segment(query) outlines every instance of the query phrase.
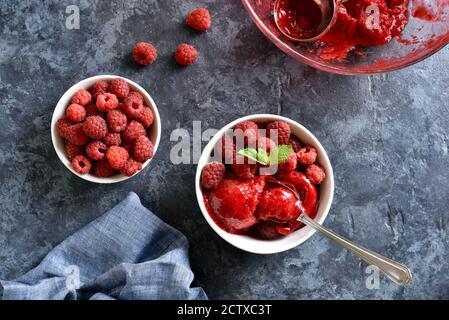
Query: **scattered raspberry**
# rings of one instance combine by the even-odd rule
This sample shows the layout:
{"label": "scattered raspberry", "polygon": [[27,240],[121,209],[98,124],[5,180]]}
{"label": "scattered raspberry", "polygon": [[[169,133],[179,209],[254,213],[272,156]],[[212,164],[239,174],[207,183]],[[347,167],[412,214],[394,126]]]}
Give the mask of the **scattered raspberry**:
{"label": "scattered raspberry", "polygon": [[313,164],[316,160],[317,156],[317,152],[316,149],[310,146],[306,146],[308,147],[301,148],[297,153],[297,159],[299,163],[305,165],[309,165]]}
{"label": "scattered raspberry", "polygon": [[79,146],[87,144],[88,138],[83,129],[83,125],[82,123],[78,123],[64,128],[64,137],[70,142],[74,144]]}
{"label": "scattered raspberry", "polygon": [[120,100],[122,100],[128,96],[130,89],[128,84],[125,80],[121,78],[118,78],[113,80],[110,86],[110,92],[116,95],[116,97]]}
{"label": "scattered raspberry", "polygon": [[124,166],[127,161],[129,157],[128,153],[124,148],[116,146],[111,146],[108,150],[106,154],[107,159],[112,168],[116,169],[120,169]]}
{"label": "scattered raspberry", "polygon": [[116,146],[120,146],[121,142],[121,137],[119,133],[109,133],[103,138],[103,142],[107,145],[105,146],[111,146],[115,145]]}
{"label": "scattered raspberry", "polygon": [[85,106],[86,113],[86,117],[92,116],[95,115],[101,115],[101,113],[98,109],[96,105],[97,104],[91,103]]}
{"label": "scattered raspberry", "polygon": [[91,169],[92,164],[88,158],[82,155],[78,155],[71,161],[72,167],[77,173],[82,174],[87,174]]}
{"label": "scattered raspberry", "polygon": [[206,8],[197,8],[188,15],[186,21],[187,25],[199,31],[204,31],[208,30],[211,26],[211,18],[209,12]]}
{"label": "scattered raspberry", "polygon": [[96,101],[96,105],[99,111],[105,112],[116,109],[118,108],[119,102],[115,94],[109,93],[99,94]]}
{"label": "scattered raspberry", "polygon": [[97,140],[101,140],[107,133],[107,125],[105,120],[100,116],[89,116],[85,121],[83,125],[83,129],[86,135],[92,138]]}
{"label": "scattered raspberry", "polygon": [[91,94],[86,90],[84,89],[79,89],[75,94],[72,99],[72,103],[74,104],[78,104],[82,106],[84,106],[91,102],[92,100]]}
{"label": "scattered raspberry", "polygon": [[139,137],[142,136],[146,135],[146,132],[144,126],[140,123],[136,121],[132,120],[133,121],[130,121],[125,130],[122,137],[125,142],[132,142]]}
{"label": "scattered raspberry", "polygon": [[225,173],[225,166],[223,163],[217,162],[213,162],[206,164],[202,171],[201,179],[201,183],[204,188],[209,189],[214,189],[219,185],[223,178]]}
{"label": "scattered raspberry", "polygon": [[66,115],[69,120],[74,123],[80,122],[84,120],[86,116],[86,111],[84,107],[80,105],[76,104],[71,104],[67,107],[66,111]]}
{"label": "scattered raspberry", "polygon": [[100,177],[109,177],[115,174],[116,172],[116,170],[110,166],[109,162],[107,160],[97,161],[95,168],[94,175]]}
{"label": "scattered raspberry", "polygon": [[302,147],[302,143],[296,137],[292,136],[291,135],[289,142],[289,143],[292,147],[294,152],[297,153]]}
{"label": "scattered raspberry", "polygon": [[136,120],[143,124],[143,126],[147,128],[148,127],[152,125],[154,120],[154,116],[152,111],[151,109],[147,107],[143,107],[142,111],[136,115]]}
{"label": "scattered raspberry", "polygon": [[281,175],[282,174],[288,173],[295,170],[297,166],[297,157],[296,153],[292,151],[287,159],[283,162],[279,164],[278,165],[278,171]]}
{"label": "scattered raspberry", "polygon": [[326,176],[325,172],[320,166],[313,164],[312,164],[308,166],[305,173],[312,183],[317,184],[321,184],[324,180]]}
{"label": "scattered raspberry", "polygon": [[92,142],[91,142],[87,145],[86,150],[87,155],[92,159],[95,160],[100,160],[104,159],[106,153],[108,148],[107,147],[103,142],[97,140]]}
{"label": "scattered raspberry", "polygon": [[291,131],[290,127],[288,123],[284,121],[276,121],[269,123],[267,126],[267,135],[273,139],[274,141],[277,133],[277,135],[278,144],[288,144],[290,139]]}
{"label": "scattered raspberry", "polygon": [[255,177],[257,170],[257,164],[255,164],[251,163],[251,164],[247,163],[247,158],[240,155],[236,155],[234,163],[230,165],[232,169],[237,176],[244,179],[250,179]]}
{"label": "scattered raspberry", "polygon": [[112,110],[107,113],[107,122],[109,129],[113,132],[121,132],[126,129],[127,123],[127,118],[125,114],[118,110]]}
{"label": "scattered raspberry", "polygon": [[187,44],[183,44],[179,45],[176,51],[175,58],[178,64],[183,65],[189,65],[195,62],[198,54],[197,51],[194,47]]}
{"label": "scattered raspberry", "polygon": [[131,158],[128,159],[128,160],[122,168],[121,171],[122,174],[126,176],[132,176],[142,169],[142,163],[138,162]]}
{"label": "scattered raspberry", "polygon": [[130,92],[127,97],[128,98],[135,98],[139,99],[142,103],[142,105],[144,101],[143,96],[139,93],[135,91],[130,91]]}
{"label": "scattered raspberry", "polygon": [[71,122],[67,117],[63,117],[58,120],[56,126],[57,126],[57,130],[59,134],[62,138],[66,138],[66,131],[65,129],[70,126],[71,126]]}
{"label": "scattered raspberry", "polygon": [[138,42],[135,46],[133,50],[133,58],[138,64],[145,65],[153,64],[157,57],[157,49],[150,43],[142,42]]}
{"label": "scattered raspberry", "polygon": [[153,158],[152,157],[154,153],[154,147],[151,141],[146,136],[142,135],[137,138],[134,142],[133,149],[133,153],[134,159],[140,162],[144,162],[151,158]]}
{"label": "scattered raspberry", "polygon": [[226,164],[231,164],[232,162],[235,151],[235,145],[232,137],[228,135],[225,134],[220,141],[218,146],[217,147],[217,151],[221,157],[222,161]]}
{"label": "scattered raspberry", "polygon": [[256,139],[258,134],[258,126],[255,122],[251,121],[243,121],[235,126],[234,130],[237,138],[239,137],[239,135],[243,133],[243,135],[245,138],[245,143],[248,143],[249,138],[250,139]]}
{"label": "scattered raspberry", "polygon": [[81,155],[84,153],[84,148],[85,147],[76,145],[68,141],[66,141],[65,146],[67,157],[71,160],[76,157],[76,156]]}
{"label": "scattered raspberry", "polygon": [[97,99],[98,95],[105,93],[109,91],[109,83],[105,81],[101,80],[100,80],[96,82],[95,82],[92,87],[91,90],[92,97],[93,99]]}
{"label": "scattered raspberry", "polygon": [[143,112],[143,108],[144,108],[142,101],[136,97],[131,96],[133,97],[127,97],[124,101],[121,108],[122,112],[128,117],[132,119],[135,119],[139,114]]}

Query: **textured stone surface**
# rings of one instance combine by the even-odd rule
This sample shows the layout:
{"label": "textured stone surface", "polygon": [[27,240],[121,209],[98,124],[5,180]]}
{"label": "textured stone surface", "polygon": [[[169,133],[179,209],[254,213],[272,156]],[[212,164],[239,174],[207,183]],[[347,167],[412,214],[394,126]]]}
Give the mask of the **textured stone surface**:
{"label": "textured stone surface", "polygon": [[[447,48],[422,63],[388,75],[367,77],[345,77],[323,73],[307,67],[286,56],[265,39],[246,15],[240,1],[203,1],[213,10],[214,28],[201,35],[183,26],[183,16],[201,1],[3,1],[0,8],[0,278],[13,278],[30,269],[54,246],[66,237],[113,206],[131,190],[138,193],[146,206],[187,235],[191,245],[191,264],[197,276],[196,282],[204,287],[211,298],[331,298],[368,299],[449,298],[449,237],[448,233],[449,181],[448,142],[449,114],[449,52]],[[415,278],[413,284],[403,289],[382,278],[379,290],[366,290],[364,272],[366,265],[336,245],[317,235],[296,249],[272,256],[257,256],[240,251],[221,240],[205,222],[197,205],[194,190],[195,165],[174,165],[169,161],[170,133],[177,127],[192,129],[192,120],[201,120],[204,127],[219,128],[233,119],[252,113],[279,113],[301,122],[317,135],[327,150],[333,163],[336,183],[335,200],[325,225],[375,250],[402,261],[412,268]],[[87,77],[105,73],[121,75],[140,83],[153,95],[162,116],[163,132],[162,144],[151,166],[137,177],[117,185],[106,186],[87,183],[71,174],[59,161],[51,145],[50,122],[53,109],[59,98],[71,85]],[[147,69],[136,66],[130,58],[131,46],[138,40],[151,40],[159,48],[159,60]],[[200,52],[198,63],[188,69],[175,66],[172,53],[180,42],[189,42],[197,46]],[[81,9],[81,30],[65,29],[65,6],[77,2]]]}

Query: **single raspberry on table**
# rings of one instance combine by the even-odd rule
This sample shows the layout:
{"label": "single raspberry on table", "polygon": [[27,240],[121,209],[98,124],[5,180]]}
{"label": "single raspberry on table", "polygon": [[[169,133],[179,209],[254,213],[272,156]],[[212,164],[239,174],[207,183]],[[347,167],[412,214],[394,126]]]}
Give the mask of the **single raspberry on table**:
{"label": "single raspberry on table", "polygon": [[96,140],[91,142],[86,146],[86,153],[91,159],[96,160],[103,160],[108,149],[106,145],[103,142]]}
{"label": "single raspberry on table", "polygon": [[143,103],[140,99],[134,96],[130,96],[132,97],[127,97],[124,101],[121,107],[122,112],[128,117],[132,119],[135,119],[142,112],[144,108]]}
{"label": "single raspberry on table", "polygon": [[64,136],[66,140],[74,144],[79,146],[87,144],[88,138],[83,129],[83,125],[84,124],[80,123],[72,125],[68,126],[63,129],[64,132]]}
{"label": "single raspberry on table", "polygon": [[144,65],[148,65],[154,63],[157,57],[157,50],[151,43],[143,42],[138,42],[135,46],[133,50],[133,57],[135,61],[139,64]]}
{"label": "single raspberry on table", "polygon": [[92,101],[92,97],[90,93],[86,90],[85,89],[81,89],[77,91],[72,98],[72,103],[74,104],[78,104],[82,106],[84,106],[91,102]]}
{"label": "single raspberry on table", "polygon": [[294,152],[296,153],[302,148],[302,144],[299,139],[294,136],[291,136],[289,140],[289,144],[291,145]]}
{"label": "single raspberry on table", "polygon": [[146,135],[146,131],[143,125],[140,123],[134,120],[133,120],[128,123],[128,124],[124,132],[122,137],[125,142],[132,142],[138,138],[138,137]]}
{"label": "single raspberry on table", "polygon": [[89,103],[89,104],[85,106],[86,113],[86,117],[92,116],[95,115],[101,115],[101,111],[97,108],[96,104],[92,103]]}
{"label": "single raspberry on table", "polygon": [[66,111],[66,115],[69,120],[74,123],[80,122],[84,120],[86,116],[86,111],[84,107],[78,104],[71,104],[67,107]]}
{"label": "single raspberry on table", "polygon": [[112,168],[116,169],[120,169],[124,166],[127,161],[129,157],[129,156],[128,152],[124,148],[117,146],[111,146],[108,150],[106,154],[107,159]]}
{"label": "single raspberry on table", "polygon": [[272,138],[274,141],[274,136],[275,138],[277,134],[277,143],[280,144],[288,144],[290,139],[291,131],[291,129],[288,123],[284,121],[276,121],[269,123],[267,126],[267,136]]}
{"label": "single raspberry on table", "polygon": [[71,163],[72,165],[72,167],[77,173],[82,174],[86,174],[90,172],[92,165],[90,160],[86,157],[82,155],[77,155],[79,156],[74,157]]}
{"label": "single raspberry on table", "polygon": [[197,50],[192,46],[184,43],[180,45],[179,45],[177,49],[175,54],[175,58],[178,64],[183,65],[189,65],[195,62],[197,58],[198,54]]}
{"label": "single raspberry on table", "polygon": [[122,174],[126,176],[132,176],[136,173],[142,169],[142,163],[138,162],[131,158],[128,159],[128,160],[122,168],[121,171]]}
{"label": "single raspberry on table", "polygon": [[119,133],[108,133],[103,139],[102,141],[108,146],[114,146],[112,145],[119,146],[120,146],[121,142],[121,137]]}
{"label": "single raspberry on table", "polygon": [[105,93],[109,91],[109,86],[110,86],[108,82],[103,80],[98,80],[100,81],[96,81],[92,86],[90,91],[93,99],[97,99],[98,95]]}
{"label": "single raspberry on table", "polygon": [[100,116],[90,116],[85,120],[83,125],[83,129],[86,135],[93,139],[100,140],[107,134],[107,125],[105,120]]}
{"label": "single raspberry on table", "polygon": [[312,183],[317,184],[321,184],[324,180],[326,176],[325,171],[319,166],[315,164],[312,164],[308,166],[305,173],[307,177],[308,178],[309,178]]}
{"label": "single raspberry on table", "polygon": [[117,109],[119,105],[119,102],[115,94],[109,93],[104,93],[97,96],[96,105],[99,111],[106,112],[112,110]]}
{"label": "single raspberry on table", "polygon": [[58,133],[62,138],[65,138],[66,132],[66,128],[72,125],[71,121],[66,117],[63,117],[58,120],[56,125]]}
{"label": "single raspberry on table", "polygon": [[116,95],[116,97],[120,100],[122,100],[128,96],[130,89],[128,84],[124,79],[120,78],[115,78],[112,82],[110,86],[110,92]]}
{"label": "single raspberry on table", "polygon": [[143,107],[142,111],[136,115],[135,119],[141,123],[142,123],[145,128],[149,127],[153,124],[154,118],[154,116],[152,110],[148,107]]}
{"label": "single raspberry on table", "polygon": [[315,148],[310,146],[308,146],[300,149],[297,153],[297,159],[300,164],[305,165],[309,165],[313,164],[316,161],[317,157],[317,152]]}
{"label": "single raspberry on table", "polygon": [[217,162],[213,162],[206,164],[202,170],[201,178],[201,182],[202,186],[206,189],[215,189],[220,183],[223,180],[225,172],[225,166],[223,163]]}
{"label": "single raspberry on table", "polygon": [[116,133],[121,132],[126,129],[127,123],[127,119],[126,115],[119,110],[112,110],[107,113],[107,114],[106,118],[108,126],[110,130],[111,131]]}
{"label": "single raspberry on table", "polygon": [[133,155],[134,159],[140,162],[144,162],[151,158],[153,158],[152,157],[154,153],[154,147],[151,141],[146,136],[142,135],[135,139],[133,147]]}
{"label": "single raspberry on table", "polygon": [[186,23],[191,27],[199,31],[204,31],[208,30],[211,26],[211,18],[209,12],[206,8],[198,8],[189,13],[189,14],[186,19]]}
{"label": "single raspberry on table", "polygon": [[84,153],[84,146],[82,146],[76,145],[68,141],[66,141],[65,146],[66,153],[69,160],[73,160],[76,156],[81,155]]}
{"label": "single raspberry on table", "polygon": [[110,166],[109,162],[106,160],[100,160],[102,161],[98,161],[95,166],[94,175],[100,177],[109,177],[115,174],[116,174],[116,170]]}

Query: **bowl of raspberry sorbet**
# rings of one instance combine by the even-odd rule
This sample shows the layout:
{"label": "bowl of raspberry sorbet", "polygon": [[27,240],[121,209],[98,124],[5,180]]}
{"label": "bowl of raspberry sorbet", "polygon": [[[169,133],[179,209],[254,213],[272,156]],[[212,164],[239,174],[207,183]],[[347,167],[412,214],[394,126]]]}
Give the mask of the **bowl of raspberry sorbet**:
{"label": "bowl of raspberry sorbet", "polygon": [[314,230],[298,221],[299,214],[303,212],[320,224],[324,222],[330,210],[334,191],[334,182],[332,166],[324,148],[315,136],[298,122],[282,116],[267,114],[258,114],[244,117],[227,124],[212,138],[204,149],[198,163],[195,183],[197,200],[203,216],[214,231],[223,239],[232,245],[245,251],[258,254],[273,254],[291,249],[301,244],[314,234]]}
{"label": "bowl of raspberry sorbet", "polygon": [[94,183],[107,184],[124,181],[136,175],[147,167],[150,163],[159,146],[161,133],[161,124],[160,117],[156,104],[148,92],[135,82],[119,76],[111,75],[99,75],[80,81],[65,92],[57,104],[53,113],[51,127],[51,133],[53,145],[59,158],[69,171],[81,178]]}

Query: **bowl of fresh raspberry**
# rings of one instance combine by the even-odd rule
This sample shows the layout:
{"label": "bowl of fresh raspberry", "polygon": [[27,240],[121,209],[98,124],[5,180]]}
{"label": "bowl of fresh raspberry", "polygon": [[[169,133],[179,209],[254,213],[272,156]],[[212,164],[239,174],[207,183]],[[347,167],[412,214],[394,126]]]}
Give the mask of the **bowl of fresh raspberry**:
{"label": "bowl of fresh raspberry", "polygon": [[334,188],[333,170],[325,149],[314,135],[298,122],[278,115],[260,114],[243,117],[227,124],[212,138],[204,149],[198,163],[195,182],[197,199],[203,216],[215,232],[226,241],[238,248],[252,253],[263,254],[273,254],[291,249],[301,244],[313,235],[315,231],[298,220],[299,214],[304,213],[321,225],[326,218],[332,203]]}
{"label": "bowl of fresh raspberry", "polygon": [[161,125],[160,116],[155,102],[145,89],[136,83],[128,79],[113,75],[99,75],[81,81],[66,91],[57,104],[52,117],[51,130],[52,141],[57,155],[64,165],[73,173],[83,179],[91,182],[107,184],[126,180],[140,172],[149,165],[159,145],[161,133]]}

